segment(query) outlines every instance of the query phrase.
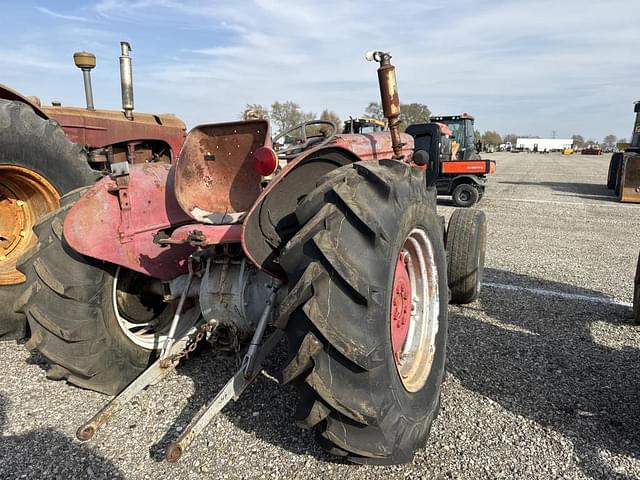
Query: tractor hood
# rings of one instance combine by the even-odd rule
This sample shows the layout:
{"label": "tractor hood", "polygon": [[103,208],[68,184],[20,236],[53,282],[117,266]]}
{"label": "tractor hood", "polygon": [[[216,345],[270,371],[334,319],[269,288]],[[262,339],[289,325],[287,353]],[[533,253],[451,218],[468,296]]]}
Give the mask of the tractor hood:
{"label": "tractor hood", "polygon": [[81,145],[91,148],[98,148],[119,143],[142,140],[154,140],[163,141],[168,144],[173,152],[178,152],[185,137],[186,126],[178,117],[168,114],[159,115],[135,112],[134,120],[128,120],[121,111],[107,110],[89,110],[77,107],[48,106],[41,109],[45,114],[59,122],[70,140]]}

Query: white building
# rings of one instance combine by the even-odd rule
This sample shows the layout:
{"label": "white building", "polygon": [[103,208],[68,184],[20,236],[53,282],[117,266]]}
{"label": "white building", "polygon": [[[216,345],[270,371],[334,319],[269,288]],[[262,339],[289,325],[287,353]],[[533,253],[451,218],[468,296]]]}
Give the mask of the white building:
{"label": "white building", "polygon": [[571,148],[573,144],[573,140],[571,138],[567,139],[545,138],[517,138],[516,149],[542,152],[543,151],[560,151],[566,148]]}

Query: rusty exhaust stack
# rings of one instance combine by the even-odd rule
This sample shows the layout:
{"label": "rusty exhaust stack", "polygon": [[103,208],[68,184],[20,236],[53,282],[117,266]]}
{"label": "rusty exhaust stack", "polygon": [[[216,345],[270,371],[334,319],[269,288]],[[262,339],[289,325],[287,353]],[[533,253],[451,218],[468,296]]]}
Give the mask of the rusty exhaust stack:
{"label": "rusty exhaust stack", "polygon": [[76,66],[82,70],[83,74],[84,85],[87,109],[90,110],[95,110],[94,106],[92,88],[91,75],[91,71],[96,65],[96,57],[92,53],[81,51],[73,54],[74,62]]}
{"label": "rusty exhaust stack", "polygon": [[129,54],[131,49],[129,42],[124,42],[120,42],[121,47],[120,66],[122,100],[122,106],[125,116],[129,121],[134,119],[133,113],[134,105],[133,90],[132,67],[132,61]]}
{"label": "rusty exhaust stack", "polygon": [[401,154],[403,145],[399,126],[400,106],[395,73],[395,68],[390,62],[391,56],[389,53],[380,51],[371,51],[366,53],[365,58],[369,61],[375,61],[379,63],[378,73],[379,83],[383,113],[388,122],[392,143],[393,150],[395,159],[401,160],[405,157]]}

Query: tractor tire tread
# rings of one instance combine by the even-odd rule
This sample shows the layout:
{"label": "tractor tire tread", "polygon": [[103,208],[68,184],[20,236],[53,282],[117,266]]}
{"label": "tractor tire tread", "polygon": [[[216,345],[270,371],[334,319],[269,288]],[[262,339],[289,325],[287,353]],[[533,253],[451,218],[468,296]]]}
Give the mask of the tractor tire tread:
{"label": "tractor tire tread", "polygon": [[39,238],[39,248],[19,265],[19,270],[27,275],[26,298],[21,299],[19,308],[26,315],[31,335],[27,343],[28,348],[37,350],[44,356],[53,372],[49,377],[53,379],[63,379],[74,385],[111,395],[120,391],[148,365],[148,356],[124,354],[115,347],[105,326],[105,315],[102,305],[110,290],[106,281],[112,273],[100,262],[84,257],[71,249],[62,238],[58,238],[56,223],[61,223],[72,204],[68,204],[53,215],[49,215],[38,225],[38,231],[45,236]]}
{"label": "tractor tire tread", "polygon": [[[383,258],[390,254],[388,234],[382,226],[391,219],[396,219],[398,206],[420,198],[426,210],[435,200],[435,192],[425,189],[423,173],[393,161],[367,161],[341,167],[318,182],[318,187],[301,201],[295,213],[302,228],[285,244],[280,256],[280,263],[288,276],[290,285],[289,295],[282,301],[281,315],[288,314],[287,334],[291,351],[289,360],[280,373],[283,383],[292,383],[301,393],[296,417],[300,424],[315,429],[322,447],[329,452],[358,463],[373,461],[380,464],[405,463],[413,458],[415,444],[423,445],[437,407],[434,403],[419,423],[406,418],[395,405],[386,377],[388,370],[383,358],[381,340],[367,330],[366,325],[354,325],[344,321],[330,322],[328,308],[336,308],[342,318],[357,318],[366,321],[368,309],[380,310],[385,286],[379,272],[364,272],[360,255]],[[340,241],[347,229],[352,244],[342,249]]]}

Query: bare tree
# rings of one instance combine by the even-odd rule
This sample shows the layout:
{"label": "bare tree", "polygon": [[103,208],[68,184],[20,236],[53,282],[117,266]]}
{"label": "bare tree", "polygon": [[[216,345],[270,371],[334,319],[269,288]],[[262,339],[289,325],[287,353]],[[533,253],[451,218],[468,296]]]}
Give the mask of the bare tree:
{"label": "bare tree", "polygon": [[[409,125],[417,123],[424,123],[429,122],[431,114],[429,107],[427,105],[418,103],[411,103],[409,104],[401,104],[400,107],[401,112],[400,117],[400,126],[403,131]],[[370,102],[368,106],[365,109],[365,115],[370,118],[381,120],[385,120],[382,105],[377,102]]]}
{"label": "bare tree", "polygon": [[427,105],[418,103],[412,103],[408,104],[401,104],[400,107],[401,112],[400,115],[401,128],[403,131],[410,125],[420,123],[426,123],[430,121],[431,112]]}
{"label": "bare tree", "polygon": [[582,148],[585,144],[584,138],[581,135],[575,134],[571,136],[574,145],[579,148]]}
{"label": "bare tree", "polygon": [[276,101],[271,106],[271,112],[270,117],[273,123],[278,127],[278,131],[284,131],[304,122],[312,120],[316,118],[316,114],[309,112],[303,112],[298,104],[292,101],[280,102]]}
{"label": "bare tree", "polygon": [[617,137],[612,134],[608,134],[610,135],[605,136],[602,143],[603,148],[610,150],[614,150],[617,141]]}
{"label": "bare tree", "polygon": [[336,126],[339,129],[341,125],[341,121],[338,115],[332,110],[324,109],[321,114],[320,116],[320,120],[333,122]]}
{"label": "bare tree", "polygon": [[494,131],[486,131],[481,137],[481,142],[485,145],[490,145],[497,146],[501,144],[502,143],[502,139],[500,135],[496,132]]}
{"label": "bare tree", "polygon": [[368,106],[365,109],[365,116],[375,119],[380,120],[384,120],[384,116],[382,107],[380,103],[376,102],[370,102]]}
{"label": "bare tree", "polygon": [[514,146],[516,145],[518,136],[515,134],[506,134],[503,138],[503,142],[506,143],[512,143],[510,144]]}
{"label": "bare tree", "polygon": [[269,119],[269,112],[267,108],[260,104],[246,104],[244,110],[240,113],[240,117],[245,120],[258,119]]}

